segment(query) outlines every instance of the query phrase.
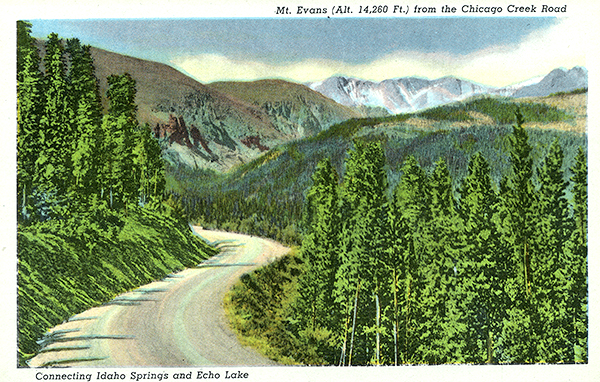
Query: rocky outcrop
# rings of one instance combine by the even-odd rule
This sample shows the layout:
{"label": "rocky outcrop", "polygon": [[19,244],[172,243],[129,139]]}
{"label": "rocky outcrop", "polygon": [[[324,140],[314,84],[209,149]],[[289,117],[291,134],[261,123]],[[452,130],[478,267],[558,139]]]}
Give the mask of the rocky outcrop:
{"label": "rocky outcrop", "polygon": [[192,125],[188,128],[183,117],[181,116],[177,117],[171,114],[166,124],[162,124],[158,123],[153,130],[154,136],[158,139],[167,141],[170,145],[174,143],[191,148],[201,149],[212,155],[213,153],[209,147],[206,139],[202,135],[196,126]]}
{"label": "rocky outcrop", "polygon": [[266,151],[268,151],[270,148],[261,144],[260,139],[260,137],[256,136],[250,136],[245,138],[244,138],[240,141],[249,148],[258,148],[261,152]]}

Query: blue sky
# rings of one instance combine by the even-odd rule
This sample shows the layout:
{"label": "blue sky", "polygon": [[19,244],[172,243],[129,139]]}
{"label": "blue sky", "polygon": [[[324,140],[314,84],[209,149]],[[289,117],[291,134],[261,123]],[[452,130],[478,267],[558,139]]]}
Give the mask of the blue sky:
{"label": "blue sky", "polygon": [[377,81],[389,78],[408,76],[435,78],[451,75],[494,86],[504,86],[544,74],[557,67],[585,66],[585,50],[573,44],[572,34],[576,33],[577,25],[567,19],[539,17],[533,18],[481,18],[477,17],[415,18],[322,18],[299,19],[262,18],[222,19],[124,19],[32,20],[34,36],[43,38],[53,31],[64,37],[78,37],[82,42],[112,51],[166,63],[204,82],[223,80],[252,80],[262,78],[280,78],[300,82],[321,80],[333,75],[346,75]]}

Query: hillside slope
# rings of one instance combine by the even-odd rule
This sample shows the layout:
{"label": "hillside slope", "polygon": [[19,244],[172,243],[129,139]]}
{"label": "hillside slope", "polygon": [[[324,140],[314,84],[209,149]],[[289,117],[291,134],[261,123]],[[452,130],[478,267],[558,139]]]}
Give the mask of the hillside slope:
{"label": "hillside slope", "polygon": [[170,169],[171,192],[180,199],[190,218],[205,226],[269,236],[287,242],[295,242],[306,188],[311,185],[311,177],[318,162],[328,156],[341,177],[345,171],[345,157],[354,140],[377,140],[383,143],[386,155],[389,185],[392,190],[400,178],[403,163],[407,156],[414,155],[425,170],[429,171],[438,159],[445,158],[456,188],[467,173],[467,165],[472,155],[480,151],[489,161],[493,178],[496,183],[509,171],[508,136],[512,130],[515,112],[519,107],[526,120],[525,126],[529,131],[536,167],[542,161],[554,139],[558,139],[565,153],[565,164],[570,167],[579,147],[587,148],[587,93],[515,100],[507,98],[477,98],[416,113],[380,118],[352,119],[336,125],[314,136],[276,147],[258,158],[223,175],[216,175],[201,171],[185,171],[181,169]]}
{"label": "hillside slope", "polygon": [[101,93],[105,94],[107,87],[107,77],[111,74],[129,73],[136,81],[139,122],[150,124],[156,136],[161,138],[165,157],[173,166],[183,165],[193,168],[209,168],[219,171],[225,171],[235,165],[248,162],[270,148],[282,143],[317,133],[336,123],[358,116],[357,112],[338,104],[303,86],[283,81],[270,81],[241,84],[222,83],[206,86],[167,65],[118,54],[94,48],[92,52],[97,76],[100,81]]}

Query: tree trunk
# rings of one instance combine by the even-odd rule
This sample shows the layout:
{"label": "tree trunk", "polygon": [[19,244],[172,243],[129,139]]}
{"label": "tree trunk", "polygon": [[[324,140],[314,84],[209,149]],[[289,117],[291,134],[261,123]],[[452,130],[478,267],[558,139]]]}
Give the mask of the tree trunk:
{"label": "tree trunk", "polygon": [[492,364],[493,362],[493,352],[492,333],[491,331],[488,327],[487,334],[488,332],[487,341],[487,359],[486,363],[488,364]]}
{"label": "tree trunk", "polygon": [[376,364],[380,366],[380,312],[379,297],[377,293],[375,297],[376,301],[376,323],[377,327],[376,332]]}
{"label": "tree trunk", "polygon": [[357,309],[357,305],[361,281],[360,278],[357,287],[355,297],[354,309],[353,318],[353,324],[352,328],[350,345],[349,360],[348,365],[351,366],[352,364],[353,347],[353,343],[355,331],[356,321]]}
{"label": "tree trunk", "polygon": [[409,324],[410,326],[410,310],[411,306],[410,305],[411,281],[410,277],[409,277],[407,289],[407,296],[405,324],[405,334],[404,332],[405,340],[405,345],[404,350],[405,354],[404,358],[404,362],[408,363],[408,355],[409,351],[408,347],[408,343],[410,335],[409,333],[410,329]]}
{"label": "tree trunk", "polygon": [[394,267],[393,272],[393,277],[394,281],[393,285],[394,301],[394,321],[393,325],[394,333],[394,365],[397,366],[398,362],[398,355],[397,338],[398,316],[397,290],[397,279],[396,270]]}
{"label": "tree trunk", "polygon": [[524,267],[525,287],[526,295],[530,296],[531,288],[531,284],[529,268],[529,261],[527,249],[527,242],[525,242],[524,245]]}
{"label": "tree trunk", "polygon": [[350,306],[349,304],[346,316],[344,331],[344,339],[341,352],[339,364],[338,366],[342,366],[345,365],[346,350],[347,342],[347,337],[348,327],[350,319]]}

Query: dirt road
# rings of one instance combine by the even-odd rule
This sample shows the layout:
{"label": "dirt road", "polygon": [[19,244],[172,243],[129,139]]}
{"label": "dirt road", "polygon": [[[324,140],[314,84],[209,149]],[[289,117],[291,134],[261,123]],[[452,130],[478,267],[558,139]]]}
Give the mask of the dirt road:
{"label": "dirt road", "polygon": [[222,306],[224,294],[242,274],[267,263],[286,253],[287,248],[275,242],[251,236],[204,230],[196,226],[196,232],[210,242],[214,243],[222,249],[220,254],[204,262],[197,268],[189,269],[117,297],[106,305],[89,310],[52,329],[48,344],[41,353],[30,361],[31,367],[50,366],[170,366],[215,365],[269,365],[274,363],[250,348],[242,346],[229,328]]}

